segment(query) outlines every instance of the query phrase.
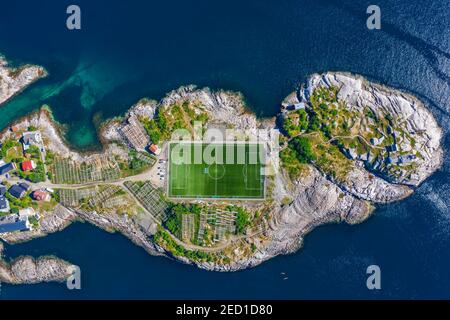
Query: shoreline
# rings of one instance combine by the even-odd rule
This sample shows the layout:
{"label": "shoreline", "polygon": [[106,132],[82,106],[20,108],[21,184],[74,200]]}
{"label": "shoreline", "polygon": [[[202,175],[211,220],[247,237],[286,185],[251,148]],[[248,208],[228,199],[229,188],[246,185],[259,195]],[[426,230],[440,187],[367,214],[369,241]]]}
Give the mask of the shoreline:
{"label": "shoreline", "polygon": [[[201,262],[174,255],[169,251],[152,241],[133,224],[125,221],[117,214],[104,215],[95,213],[82,212],[66,208],[68,217],[63,225],[34,236],[44,236],[49,233],[59,231],[76,221],[88,222],[108,232],[121,232],[135,244],[144,248],[149,254],[166,256],[183,263],[195,265],[200,268],[212,271],[235,271],[254,267],[278,255],[292,253],[302,248],[305,236],[321,225],[346,222],[351,225],[362,223],[376,211],[378,203],[385,203],[384,199],[391,201],[399,201],[409,196],[414,191],[404,191],[399,187],[405,184],[388,182],[378,177],[377,183],[378,192],[388,192],[378,198],[373,198],[370,192],[366,197],[364,191],[355,191],[335,181],[312,165],[308,165],[308,175],[293,184],[283,173],[276,175],[271,183],[274,187],[274,203],[267,206],[271,217],[267,219],[263,237],[249,237],[249,243],[257,247],[255,253],[240,260],[237,255],[229,265],[218,265],[213,263]],[[132,112],[145,112],[154,114],[155,110],[163,110],[180,101],[199,101],[205,104],[211,118],[208,123],[219,123],[232,124],[239,128],[278,127],[276,117],[260,118],[245,108],[245,103],[242,99],[242,94],[224,90],[213,91],[207,87],[199,89],[194,86],[185,86],[169,92],[163,99],[155,104],[152,100],[141,99],[128,110],[124,115],[104,120],[99,125],[97,132],[102,150],[83,153],[72,148],[64,138],[64,126],[59,124],[53,117],[51,107],[43,107],[13,122],[17,124],[25,122],[41,121],[48,124],[54,144],[60,144],[60,150],[67,150],[68,154],[78,159],[86,159],[93,155],[105,153],[115,142],[115,129]],[[380,85],[371,83],[365,77],[352,75],[351,79],[362,79],[365,87],[377,89]],[[281,202],[286,195],[294,200],[286,206]],[[365,179],[362,169],[355,174],[361,179]],[[394,89],[386,90],[391,95],[400,96]],[[408,96],[424,106],[425,111],[429,112],[423,103],[413,96]],[[327,76],[350,74],[329,72]],[[9,129],[5,128],[0,134],[3,138]],[[423,178],[422,182],[438,169],[434,168],[433,172]],[[441,155],[439,168],[444,161]],[[391,188],[391,193],[382,188]],[[439,139],[439,146],[442,139],[442,133]],[[321,75],[315,74],[308,79]],[[200,200],[202,204],[208,200]],[[32,240],[24,238],[20,241]]]}
{"label": "shoreline", "polygon": [[0,102],[0,107],[21,93],[31,85],[38,81],[40,79],[47,77],[49,74],[47,70],[43,67],[30,64],[21,65],[16,67],[9,67],[8,61],[4,55],[0,54]]}

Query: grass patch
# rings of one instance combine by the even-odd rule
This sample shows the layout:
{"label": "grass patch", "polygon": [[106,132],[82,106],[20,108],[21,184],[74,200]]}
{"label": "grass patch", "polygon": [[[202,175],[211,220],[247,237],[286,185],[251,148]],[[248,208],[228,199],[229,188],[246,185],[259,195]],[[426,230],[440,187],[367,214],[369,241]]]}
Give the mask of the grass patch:
{"label": "grass patch", "polygon": [[[264,152],[263,145],[257,144],[183,144],[183,148],[179,143],[171,143],[169,147],[170,152],[169,167],[169,180],[168,191],[169,197],[190,198],[251,198],[260,199],[264,198],[264,182],[265,176],[261,174],[262,163],[260,158],[257,153]],[[203,155],[207,153],[206,148],[214,148],[211,154],[223,152],[223,164],[214,162],[210,164],[201,157],[201,161],[196,163],[195,158],[195,154]],[[185,158],[184,163],[178,164],[172,157],[179,154]],[[227,155],[234,154],[234,160],[227,164]],[[182,151],[178,152],[178,147],[182,147]],[[238,155],[243,157],[240,162]]]}

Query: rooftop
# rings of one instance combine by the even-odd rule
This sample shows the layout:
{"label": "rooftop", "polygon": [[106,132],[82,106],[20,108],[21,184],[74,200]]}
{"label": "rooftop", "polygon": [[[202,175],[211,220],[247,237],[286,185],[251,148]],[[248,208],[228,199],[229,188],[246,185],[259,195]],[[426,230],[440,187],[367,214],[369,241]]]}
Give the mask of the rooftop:
{"label": "rooftop", "polygon": [[17,198],[22,198],[25,194],[27,190],[22,187],[19,185],[14,185],[9,189],[9,193],[13,196]]}
{"label": "rooftop", "polygon": [[5,212],[9,211],[9,203],[5,196],[1,195],[0,196],[0,211]]}
{"label": "rooftop", "polygon": [[41,190],[37,190],[33,192],[32,196],[35,200],[40,201],[49,201],[50,199],[50,195],[45,191]]}
{"label": "rooftop", "polygon": [[32,145],[38,145],[42,144],[42,140],[41,133],[38,131],[34,131],[32,132],[26,132],[24,133],[22,138],[24,147],[24,150],[26,150]]}
{"label": "rooftop", "polygon": [[0,233],[12,232],[29,230],[29,225],[27,220],[22,220],[16,215],[14,214],[3,217],[0,217]]}
{"label": "rooftop", "polygon": [[155,144],[151,144],[150,148],[149,148],[151,152],[157,155],[160,153],[160,148]]}
{"label": "rooftop", "polygon": [[23,141],[24,143],[29,145],[32,144],[40,144],[42,140],[41,137],[41,135],[39,131],[35,131],[31,132],[25,132],[23,135]]}
{"label": "rooftop", "polygon": [[36,213],[34,209],[30,207],[31,208],[20,209],[19,212],[19,218],[23,220],[24,220],[31,216],[34,216]]}
{"label": "rooftop", "polygon": [[30,189],[30,185],[28,183],[22,182],[18,184],[20,185],[19,186],[25,190],[28,191]]}
{"label": "rooftop", "polygon": [[0,175],[4,174],[15,169],[15,167],[13,163],[8,163],[6,164],[5,164],[1,166],[0,167]]}
{"label": "rooftop", "polygon": [[21,163],[21,167],[23,171],[28,171],[32,170],[36,168],[36,165],[34,161],[32,160],[26,160],[28,161],[24,161]]}

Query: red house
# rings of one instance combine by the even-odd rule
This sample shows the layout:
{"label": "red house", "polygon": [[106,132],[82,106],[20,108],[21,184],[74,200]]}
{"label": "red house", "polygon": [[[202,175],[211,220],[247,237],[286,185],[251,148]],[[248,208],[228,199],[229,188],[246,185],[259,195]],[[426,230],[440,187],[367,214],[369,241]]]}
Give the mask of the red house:
{"label": "red house", "polygon": [[151,144],[149,150],[150,148],[150,150],[153,154],[158,155],[162,152],[161,151],[157,145],[153,144]]}
{"label": "red house", "polygon": [[33,192],[32,195],[33,198],[38,201],[50,201],[51,197],[47,192],[41,190],[37,190]]}
{"label": "red house", "polygon": [[34,170],[36,167],[36,165],[34,161],[32,160],[28,160],[26,161],[25,161],[21,163],[21,167],[23,171],[27,171]]}

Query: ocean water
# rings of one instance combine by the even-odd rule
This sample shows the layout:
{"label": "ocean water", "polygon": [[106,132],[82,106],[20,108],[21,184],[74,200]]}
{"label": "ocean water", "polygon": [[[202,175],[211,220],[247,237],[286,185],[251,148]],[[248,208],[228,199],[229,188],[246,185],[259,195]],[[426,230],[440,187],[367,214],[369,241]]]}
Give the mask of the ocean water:
{"label": "ocean water", "polygon": [[[57,120],[68,127],[66,138],[73,147],[85,150],[99,148],[96,130],[99,120],[122,114],[135,102],[144,96],[157,99],[181,85],[190,84],[235,90],[243,93],[250,107],[261,117],[275,115],[282,99],[311,74],[328,70],[358,73],[378,82],[413,93],[426,102],[444,129],[445,165],[420,186],[412,197],[400,202],[377,208],[375,215],[359,226],[331,225],[318,228],[307,237],[303,249],[292,255],[278,257],[256,268],[234,273],[216,273],[203,271],[162,258],[150,256],[119,234],[109,234],[90,225],[77,223],[63,231],[28,243],[6,247],[6,256],[11,259],[23,254],[39,255],[53,254],[79,265],[82,271],[82,291],[70,291],[62,284],[43,284],[28,286],[1,285],[0,299],[27,298],[161,298],[193,299],[198,298],[338,298],[450,298],[450,253],[449,166],[448,162],[450,93],[450,3],[445,0],[378,1],[382,15],[382,30],[368,31],[365,23],[368,1],[295,0],[279,1],[153,1],[76,1],[82,12],[82,31],[69,31],[65,28],[66,8],[72,1],[4,2],[0,14],[0,52],[15,64],[33,63],[45,66],[51,75],[35,83],[0,109],[0,127],[46,103],[50,105]],[[372,292],[366,288],[366,267],[372,264],[380,265],[382,273],[382,290]]]}

